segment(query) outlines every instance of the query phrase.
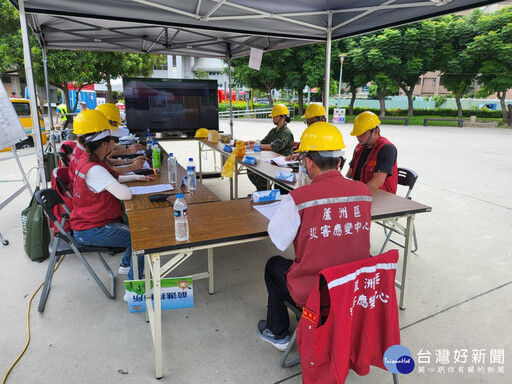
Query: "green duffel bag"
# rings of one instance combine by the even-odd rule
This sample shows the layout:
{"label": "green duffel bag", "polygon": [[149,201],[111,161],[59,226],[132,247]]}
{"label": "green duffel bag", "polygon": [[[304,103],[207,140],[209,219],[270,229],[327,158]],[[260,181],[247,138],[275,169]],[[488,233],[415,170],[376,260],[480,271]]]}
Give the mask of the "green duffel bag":
{"label": "green duffel bag", "polygon": [[[49,257],[49,250],[50,236],[48,224],[43,207],[39,205],[34,195],[32,198],[28,207],[22,210],[21,215],[23,242],[25,251],[32,261],[42,262],[44,260]],[[40,188],[36,187],[35,192]]]}

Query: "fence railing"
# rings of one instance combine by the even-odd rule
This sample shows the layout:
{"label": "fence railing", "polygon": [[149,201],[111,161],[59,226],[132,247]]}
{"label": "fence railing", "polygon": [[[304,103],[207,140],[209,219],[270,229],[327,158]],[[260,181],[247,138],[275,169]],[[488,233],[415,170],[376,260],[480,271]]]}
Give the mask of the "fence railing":
{"label": "fence railing", "polygon": [[[264,109],[242,110],[233,110],[233,118],[239,118],[260,119],[268,119],[271,112],[273,108],[262,108]],[[227,111],[223,111],[219,112],[219,119],[229,119],[230,115],[229,110]],[[294,108],[290,108],[290,117],[293,119],[295,111]]]}

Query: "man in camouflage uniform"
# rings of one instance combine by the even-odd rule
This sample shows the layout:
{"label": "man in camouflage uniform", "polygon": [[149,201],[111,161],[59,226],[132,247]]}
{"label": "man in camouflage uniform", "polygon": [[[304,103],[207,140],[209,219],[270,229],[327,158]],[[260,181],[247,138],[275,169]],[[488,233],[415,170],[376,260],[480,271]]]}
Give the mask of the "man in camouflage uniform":
{"label": "man in camouflage uniform", "polygon": [[[274,106],[270,115],[273,119],[273,123],[276,125],[266,136],[261,142],[261,150],[269,150],[280,154],[284,156],[290,155],[293,151],[294,140],[293,135],[289,128],[288,128],[286,123],[290,121],[288,108],[282,104],[278,104]],[[267,180],[261,176],[249,171],[248,172],[248,176],[251,181],[256,187],[258,191],[267,190]],[[246,141],[245,144],[247,149],[252,149],[254,145],[255,141]]]}

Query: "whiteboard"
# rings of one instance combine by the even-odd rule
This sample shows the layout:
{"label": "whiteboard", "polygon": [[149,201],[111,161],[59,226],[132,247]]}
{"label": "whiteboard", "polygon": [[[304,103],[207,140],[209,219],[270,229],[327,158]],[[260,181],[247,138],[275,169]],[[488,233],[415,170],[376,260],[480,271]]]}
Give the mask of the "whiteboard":
{"label": "whiteboard", "polygon": [[9,98],[2,81],[0,79],[0,150],[13,146],[27,137],[24,129]]}

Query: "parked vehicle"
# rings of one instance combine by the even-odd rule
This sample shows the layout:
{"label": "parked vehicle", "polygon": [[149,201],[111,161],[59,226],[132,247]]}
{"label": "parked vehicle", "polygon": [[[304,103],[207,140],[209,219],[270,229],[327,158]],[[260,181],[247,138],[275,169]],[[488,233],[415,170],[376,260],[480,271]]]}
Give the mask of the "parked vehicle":
{"label": "parked vehicle", "polygon": [[[10,100],[12,103],[22,125],[28,137],[24,140],[16,144],[16,148],[19,149],[29,148],[34,146],[34,141],[32,136],[32,132],[33,126],[32,127],[31,107],[30,100],[21,98],[11,98]],[[41,134],[43,146],[47,141],[47,135],[48,133],[44,126],[44,122],[39,115],[39,121],[41,129]],[[10,148],[6,148],[1,152],[10,150]]]}
{"label": "parked vehicle", "polygon": [[497,103],[484,103],[479,105],[479,109],[497,110]]}

